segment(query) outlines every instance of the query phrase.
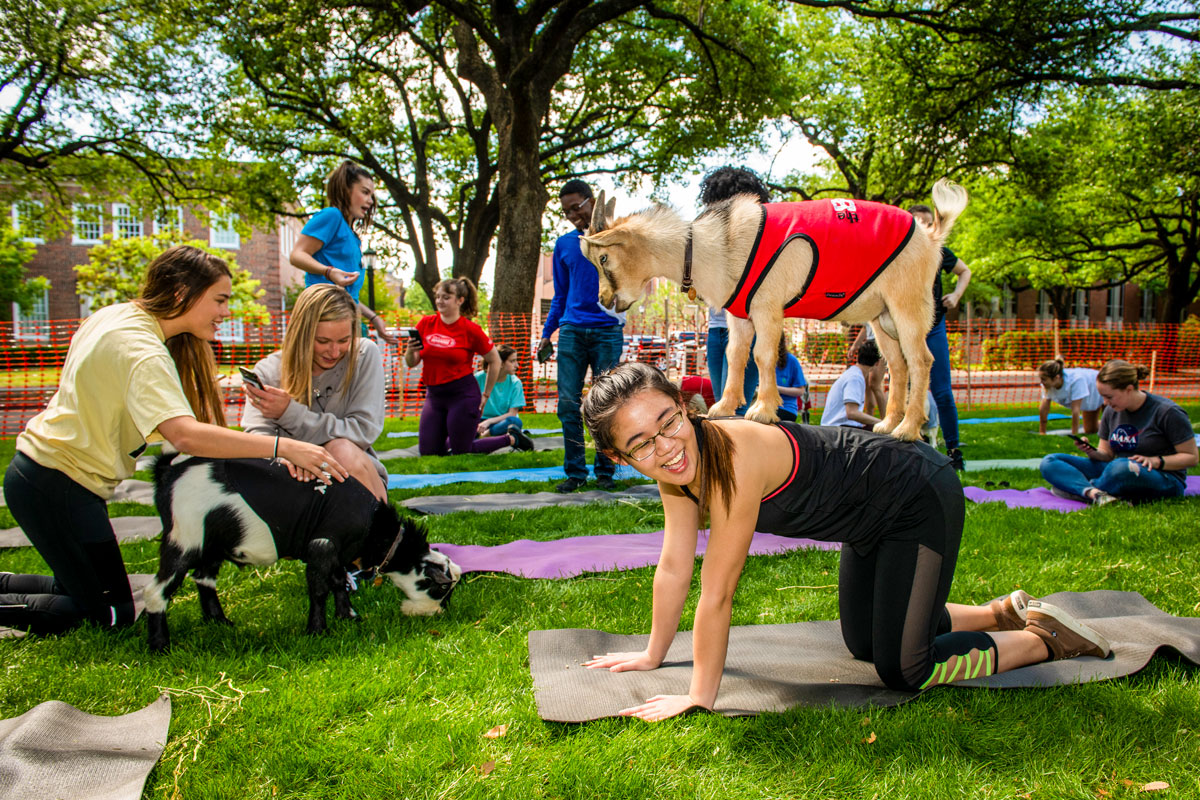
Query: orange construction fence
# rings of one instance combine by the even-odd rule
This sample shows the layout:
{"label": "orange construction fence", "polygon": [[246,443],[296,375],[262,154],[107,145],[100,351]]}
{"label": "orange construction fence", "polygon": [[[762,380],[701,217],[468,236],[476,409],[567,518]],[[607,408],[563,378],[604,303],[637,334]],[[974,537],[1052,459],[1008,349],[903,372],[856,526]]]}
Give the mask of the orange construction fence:
{"label": "orange construction fence", "polygon": [[[959,410],[1038,403],[1041,391],[1032,371],[1042,362],[1060,353],[1068,366],[1098,367],[1111,358],[1121,358],[1153,369],[1145,388],[1178,400],[1200,398],[1200,319],[1181,324],[1151,324],[1074,327],[1057,321],[996,319],[948,323],[953,385]],[[80,323],[79,319],[34,323],[0,323],[0,438],[13,438],[33,415],[45,407],[57,388],[70,339]],[[686,375],[706,375],[706,315],[695,314],[692,319],[652,320],[630,314],[622,359],[648,362],[663,368],[675,381]],[[840,324],[809,320],[786,320],[785,332],[791,351],[798,356],[811,387],[813,408],[822,408],[826,391],[848,363],[848,347],[856,331]],[[532,356],[540,339],[542,320],[535,314],[492,314],[485,326],[493,340],[522,352],[518,375],[523,381],[529,410],[552,412],[556,407],[555,360],[540,365]],[[239,420],[243,400],[236,366],[250,366],[280,346],[287,319],[281,316],[264,326],[244,326],[215,346],[230,422]],[[423,399],[419,368],[409,370],[403,362],[403,342],[396,346],[383,344],[388,417],[418,415]]]}

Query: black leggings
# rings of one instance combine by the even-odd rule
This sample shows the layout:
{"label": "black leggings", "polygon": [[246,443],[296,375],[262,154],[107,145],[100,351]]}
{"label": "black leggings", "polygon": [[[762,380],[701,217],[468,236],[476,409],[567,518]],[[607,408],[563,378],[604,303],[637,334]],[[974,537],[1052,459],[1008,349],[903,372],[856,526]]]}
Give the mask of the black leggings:
{"label": "black leggings", "polygon": [[45,468],[18,450],[4,475],[5,501],[19,525],[54,573],[53,578],[39,575],[0,575],[0,625],[30,630],[35,633],[58,633],[87,620],[106,626],[128,625],[134,621],[133,598],[119,547],[108,517],[105,501],[57,470]]}
{"label": "black leggings", "polygon": [[842,634],[853,657],[873,662],[882,681],[891,689],[915,691],[943,683],[995,673],[997,655],[993,638],[982,632],[951,632],[951,619],[945,607],[953,577],[963,526],[965,505],[961,485],[949,465],[934,475],[926,489],[897,512],[891,528],[868,554],[860,555],[849,545],[843,545],[839,575],[839,600]]}

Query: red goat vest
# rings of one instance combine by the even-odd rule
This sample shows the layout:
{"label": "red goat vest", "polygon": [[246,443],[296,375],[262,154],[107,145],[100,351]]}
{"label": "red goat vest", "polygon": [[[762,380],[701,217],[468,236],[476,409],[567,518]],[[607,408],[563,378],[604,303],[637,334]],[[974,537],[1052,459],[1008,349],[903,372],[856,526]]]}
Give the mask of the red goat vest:
{"label": "red goat vest", "polygon": [[812,267],[798,295],[785,305],[784,316],[829,320],[857,298],[894,259],[908,242],[915,227],[915,221],[909,213],[890,205],[860,200],[835,199],[813,201],[764,204],[758,234],[744,271],[733,294],[723,307],[736,317],[748,318],[750,305],[759,287],[784,248],[796,239],[804,239],[812,248]]}

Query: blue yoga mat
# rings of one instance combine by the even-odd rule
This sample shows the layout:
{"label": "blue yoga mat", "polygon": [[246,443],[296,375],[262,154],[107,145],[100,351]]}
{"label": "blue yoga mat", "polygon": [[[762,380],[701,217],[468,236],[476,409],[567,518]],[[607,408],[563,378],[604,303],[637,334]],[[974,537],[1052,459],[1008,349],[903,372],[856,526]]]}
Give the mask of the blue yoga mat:
{"label": "blue yoga mat", "polygon": [[[398,475],[388,475],[388,489],[409,489],[463,482],[499,483],[514,480],[525,482],[538,482],[563,479],[565,475],[562,467],[547,467],[448,473]],[[617,480],[644,478],[639,472],[626,465],[618,465],[614,477]],[[589,467],[589,476],[594,477],[593,471]]]}
{"label": "blue yoga mat", "polygon": [[[1037,422],[1040,418],[1036,415],[1030,415],[1028,416],[994,417],[959,419],[959,424],[994,423],[1023,422]],[[1049,413],[1047,419],[1054,420],[1071,419],[1066,415],[1055,413]]]}

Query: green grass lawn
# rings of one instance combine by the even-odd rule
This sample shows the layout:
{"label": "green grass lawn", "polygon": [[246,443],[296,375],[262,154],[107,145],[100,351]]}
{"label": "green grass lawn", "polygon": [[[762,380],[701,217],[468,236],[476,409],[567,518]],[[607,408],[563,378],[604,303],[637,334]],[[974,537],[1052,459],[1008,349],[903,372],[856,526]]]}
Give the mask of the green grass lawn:
{"label": "green grass lawn", "polygon": [[[544,723],[536,716],[525,639],[533,629],[583,627],[634,634],[648,631],[653,568],[563,580],[528,580],[489,574],[466,575],[447,612],[436,618],[404,618],[395,588],[366,586],[353,597],[361,622],[333,622],[329,636],[303,634],[307,603],[302,565],[288,561],[265,569],[224,568],[217,584],[233,629],[201,624],[194,586],[188,581],[171,606],[173,651],[153,657],[146,650],[144,622],[115,634],[85,628],[63,636],[0,641],[0,717],[13,717],[46,700],[59,699],[96,714],[128,713],[168,691],[174,704],[170,740],[144,795],[151,798],[677,798],[1200,798],[1200,672],[1164,656],[1130,679],[1042,690],[937,689],[899,708],[862,710],[805,709],[742,719],[697,715],[653,725],[619,719],[574,726]],[[970,504],[952,601],[980,603],[1020,586],[1034,594],[1099,588],[1137,591],[1172,615],[1200,616],[1197,504],[1194,498],[1134,508],[1110,507],[1066,514]],[[661,504],[622,504],[429,517],[433,541],[480,544],[662,528]],[[838,555],[824,551],[750,558],[734,604],[735,625],[836,618],[835,590],[787,588],[835,584]],[[966,458],[1021,458],[1074,449],[1068,438],[1033,436],[1036,422],[963,426]],[[561,464],[559,452],[391,461],[393,471],[473,470]],[[546,490],[551,485],[512,482],[388,492],[394,501],[420,494]],[[1033,470],[997,470],[965,474],[967,483],[1008,480],[1018,489],[1041,484]],[[46,567],[33,549],[0,550],[0,571],[42,571]],[[157,543],[143,542],[122,547],[130,572],[152,572],[157,563]],[[1150,796],[1139,791],[1152,781],[1166,781],[1171,789]],[[112,514],[154,513],[151,507],[126,503]],[[537,415],[528,427],[557,427],[553,415]],[[415,419],[389,421],[387,430],[415,430]],[[0,462],[6,465],[13,448],[0,441]],[[499,724],[508,728],[500,739],[483,735]],[[406,444],[381,437],[379,450]],[[689,628],[697,590],[683,618]],[[14,523],[0,508],[0,528]]]}

